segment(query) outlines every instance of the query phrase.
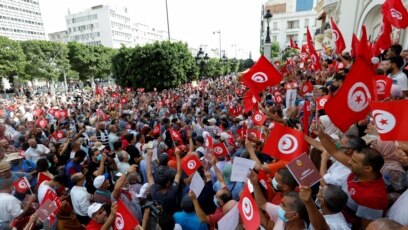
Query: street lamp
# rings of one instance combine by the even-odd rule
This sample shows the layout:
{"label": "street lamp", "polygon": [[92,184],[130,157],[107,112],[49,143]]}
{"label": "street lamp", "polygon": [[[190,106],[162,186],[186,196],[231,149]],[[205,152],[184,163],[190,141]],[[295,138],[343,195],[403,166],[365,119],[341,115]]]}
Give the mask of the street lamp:
{"label": "street lamp", "polygon": [[225,71],[225,75],[227,75],[228,72],[227,67],[227,63],[228,59],[225,54],[225,50],[222,57],[222,60],[224,64]]}
{"label": "street lamp", "polygon": [[203,74],[205,66],[208,63],[209,59],[208,54],[203,52],[202,48],[200,48],[195,59],[196,59],[196,64],[200,66],[200,75],[202,79],[203,75]]}
{"label": "street lamp", "polygon": [[271,47],[270,30],[270,21],[272,17],[272,13],[271,15],[269,8],[264,16],[264,20],[265,18],[267,22],[267,28],[265,41],[264,48],[264,55],[270,62],[271,60]]}
{"label": "street lamp", "polygon": [[213,34],[214,34],[218,33],[219,37],[219,51],[220,61],[222,58],[221,54],[222,56],[221,44],[221,32],[219,29],[218,31],[214,31]]}

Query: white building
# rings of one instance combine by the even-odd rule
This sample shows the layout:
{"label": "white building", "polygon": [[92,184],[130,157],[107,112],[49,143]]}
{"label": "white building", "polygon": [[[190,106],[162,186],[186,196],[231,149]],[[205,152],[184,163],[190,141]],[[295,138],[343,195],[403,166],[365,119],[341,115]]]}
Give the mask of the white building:
{"label": "white building", "polygon": [[62,31],[60,31],[48,34],[48,37],[49,41],[60,42],[64,43],[68,43],[69,41],[68,31],[66,30]]}
{"label": "white building", "polygon": [[155,42],[156,41],[161,41],[168,40],[168,35],[167,31],[157,29],[141,23],[134,23],[132,28],[133,42],[136,45],[142,46],[146,44],[150,44]]}
{"label": "white building", "polygon": [[0,35],[5,36],[11,39],[16,40],[46,40],[46,36],[44,30],[44,28],[39,5],[39,0],[0,0]]}
{"label": "white building", "polygon": [[289,45],[290,37],[301,47],[301,44],[306,43],[306,29],[308,26],[313,35],[316,29],[317,15],[313,8],[315,5],[315,0],[270,0],[262,7],[261,20],[261,35],[260,39],[262,48],[265,41],[267,28],[267,22],[263,17],[269,9],[272,16],[269,24],[270,28],[270,36],[271,42],[278,42],[281,50],[285,49]]}
{"label": "white building", "polygon": [[[315,45],[320,43],[333,45],[331,28],[328,24],[332,16],[341,31],[347,47],[346,50],[349,51],[351,47],[352,34],[355,33],[359,39],[360,38],[362,25],[366,25],[367,34],[371,41],[375,41],[379,35],[381,29],[382,17],[381,7],[385,0],[319,0],[315,8],[316,12],[318,12],[319,26],[322,28],[320,33],[315,37]],[[402,45],[403,49],[408,49],[408,31],[393,28],[392,36],[392,40]],[[408,0],[403,0],[406,9],[408,6]]]}
{"label": "white building", "polygon": [[90,45],[101,45],[113,48],[119,48],[123,45],[130,47],[133,46],[132,27],[131,20],[127,8],[114,7],[99,5],[81,12],[72,14],[70,13],[66,16],[66,20],[68,31],[69,40]]}

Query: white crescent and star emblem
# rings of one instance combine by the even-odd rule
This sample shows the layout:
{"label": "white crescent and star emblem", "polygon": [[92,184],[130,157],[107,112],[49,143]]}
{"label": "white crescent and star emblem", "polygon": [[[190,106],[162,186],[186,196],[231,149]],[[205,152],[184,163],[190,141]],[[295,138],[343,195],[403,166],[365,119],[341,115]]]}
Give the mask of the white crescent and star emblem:
{"label": "white crescent and star emblem", "polygon": [[399,11],[394,8],[392,8],[390,9],[391,17],[396,19],[398,20],[401,20],[402,19],[402,15]]}
{"label": "white crescent and star emblem", "polygon": [[42,120],[39,122],[40,126],[44,126],[45,125],[45,121]]}
{"label": "white crescent and star emblem", "polygon": [[153,133],[158,133],[159,132],[159,128],[157,127],[155,127],[153,131],[155,132]]}
{"label": "white crescent and star emblem", "polygon": [[311,56],[311,60],[313,64],[316,64],[317,60],[316,56],[313,54]]}
{"label": "white crescent and star emblem", "polygon": [[375,122],[377,128],[377,132],[380,134],[384,134],[389,132],[394,129],[394,128],[396,125],[396,120],[394,116],[390,113],[386,111],[377,109],[372,111],[372,115]]}
{"label": "white crescent and star emblem", "polygon": [[124,220],[121,214],[117,212],[116,214],[115,225],[115,226],[118,230],[122,230],[124,227]]}
{"label": "white crescent and star emblem", "polygon": [[196,163],[195,160],[191,160],[187,163],[187,167],[190,169],[194,169],[196,167]]}
{"label": "white crescent and star emblem", "polygon": [[339,38],[339,32],[336,30],[332,30],[332,32],[334,36],[335,41],[337,42]]}
{"label": "white crescent and star emblem", "polygon": [[64,137],[63,136],[63,134],[61,133],[57,133],[57,137],[60,138]]}
{"label": "white crescent and star emblem", "polygon": [[344,64],[343,63],[339,63],[338,66],[339,69],[344,68]]}
{"label": "white crescent and star emblem", "polygon": [[218,146],[214,148],[214,151],[219,154],[221,154],[223,151],[224,150],[220,147]]}
{"label": "white crescent and star emblem", "polygon": [[251,80],[258,83],[263,83],[267,81],[268,81],[268,77],[265,73],[261,72],[257,72],[255,73],[251,76]]}
{"label": "white crescent and star emblem", "polygon": [[258,114],[256,114],[254,118],[256,122],[257,120],[258,122],[262,120],[262,115]]}
{"label": "white crescent and star emblem", "polygon": [[278,147],[279,151],[283,154],[291,154],[296,151],[298,147],[298,143],[297,138],[290,134],[286,134],[282,136],[278,142]]}
{"label": "white crescent and star emblem", "polygon": [[24,181],[20,181],[18,184],[18,185],[20,188],[24,189],[28,187],[27,183],[23,180]]}
{"label": "white crescent and star emblem", "polygon": [[361,82],[357,82],[349,89],[347,100],[348,106],[352,111],[356,112],[360,112],[368,107],[368,103],[371,98],[371,95],[368,88],[365,84]]}
{"label": "white crescent and star emblem", "polygon": [[252,101],[254,104],[257,103],[257,100],[255,96],[252,96]]}
{"label": "white crescent and star emblem", "polygon": [[254,213],[253,207],[251,202],[248,197],[244,197],[242,201],[241,206],[244,216],[247,220],[252,220]]}
{"label": "white crescent and star emblem", "polygon": [[385,87],[386,83],[385,80],[377,80],[376,82],[377,94],[385,94],[385,89],[386,85]]}
{"label": "white crescent and star emblem", "polygon": [[308,88],[307,84],[306,86],[305,84],[302,88],[302,90],[304,93],[307,92]]}
{"label": "white crescent and star emblem", "polygon": [[319,101],[319,105],[322,107],[324,107],[327,101],[327,100],[328,99],[324,98],[320,100]]}

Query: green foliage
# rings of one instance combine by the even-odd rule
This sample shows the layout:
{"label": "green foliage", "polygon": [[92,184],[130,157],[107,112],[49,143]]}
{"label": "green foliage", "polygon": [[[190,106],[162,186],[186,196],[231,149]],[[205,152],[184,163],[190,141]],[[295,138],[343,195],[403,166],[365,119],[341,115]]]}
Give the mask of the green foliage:
{"label": "green foliage", "polygon": [[62,43],[52,42],[48,41],[34,40],[29,40],[27,41],[22,41],[21,44],[23,50],[26,56],[27,64],[25,68],[25,77],[29,79],[37,78],[41,78],[47,80],[56,80],[64,72],[68,71],[70,66],[68,59],[68,50],[66,45]]}
{"label": "green foliage", "polygon": [[280,53],[280,47],[278,42],[272,42],[271,47],[271,57],[275,57],[273,58],[279,57]]}
{"label": "green foliage", "polygon": [[68,58],[71,64],[73,70],[79,73],[79,78],[84,81],[89,79],[100,78],[106,78],[110,75],[112,67],[112,63],[111,61],[116,52],[114,49],[109,48],[102,46],[90,46],[74,42],[70,42],[68,45]]}
{"label": "green foliage", "polygon": [[180,42],[174,43],[165,41],[163,42],[156,42],[142,47],[138,46],[134,48],[129,48],[123,47],[118,50],[117,54],[112,57],[112,73],[116,83],[123,87],[144,88],[151,91],[153,88],[164,89],[177,86],[184,83],[198,78],[197,71],[199,71],[194,58],[190,53],[186,44]]}
{"label": "green foliage", "polygon": [[25,63],[26,65],[25,59],[25,55],[21,47],[19,42],[11,40],[6,37],[0,36],[0,77],[11,77],[15,75],[21,75],[24,73]]}

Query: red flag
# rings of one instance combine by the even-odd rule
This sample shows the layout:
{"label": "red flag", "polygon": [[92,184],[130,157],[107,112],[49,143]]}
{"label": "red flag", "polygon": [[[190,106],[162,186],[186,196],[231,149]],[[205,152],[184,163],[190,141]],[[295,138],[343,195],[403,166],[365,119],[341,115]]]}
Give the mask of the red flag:
{"label": "red flag", "polygon": [[315,71],[317,70],[321,70],[322,68],[320,62],[319,57],[314,47],[314,43],[313,43],[309,29],[308,27],[307,29],[307,38],[309,53],[312,66],[312,67]]}
{"label": "red flag", "polygon": [[290,36],[290,48],[299,49],[300,49],[297,44],[293,41],[292,36]]}
{"label": "red flag", "polygon": [[30,185],[30,184],[26,177],[23,177],[18,180],[14,182],[13,183],[14,188],[20,193],[25,193],[28,189],[29,191]]}
{"label": "red flag", "polygon": [[272,189],[271,183],[269,181],[267,175],[264,170],[259,170],[258,175],[258,180],[260,183],[267,191],[271,191]]}
{"label": "red flag", "polygon": [[58,130],[54,132],[51,136],[58,141],[59,140],[64,138],[64,133],[62,131]]}
{"label": "red flag", "polygon": [[340,62],[336,62],[335,68],[335,72],[337,72],[341,69],[346,67],[345,66],[343,62],[339,61]]}
{"label": "red flag", "polygon": [[365,25],[363,25],[362,28],[362,33],[358,47],[357,53],[356,55],[357,57],[361,57],[366,59],[366,61],[371,62],[371,49],[369,46],[369,44],[366,29]]}
{"label": "red flag", "polygon": [[135,217],[129,210],[123,202],[123,201],[119,199],[117,205],[117,209],[115,221],[114,230],[132,230],[139,224],[137,219]]}
{"label": "red flag", "polygon": [[35,124],[43,129],[47,126],[48,122],[47,120],[42,117],[39,117],[36,122]]}
{"label": "red flag", "polygon": [[68,111],[66,110],[59,110],[60,114],[60,117],[63,118],[64,118],[68,117]]}
{"label": "red flag", "polygon": [[392,43],[391,39],[392,29],[391,25],[387,19],[383,15],[383,21],[381,26],[381,30],[378,38],[374,46],[374,54],[375,56],[379,55],[381,51],[379,50],[386,50],[390,47]]}
{"label": "red flag", "polygon": [[245,94],[243,98],[244,104],[245,113],[247,113],[252,110],[258,108],[258,103],[261,99],[260,98],[257,94],[258,93],[253,94],[251,90],[248,90]]}
{"label": "red flag", "polygon": [[49,218],[50,218],[50,222],[51,224],[53,223],[55,219],[56,213],[58,213],[58,212],[61,207],[61,201],[59,197],[58,197],[56,193],[55,193],[50,189],[48,189],[47,192],[46,192],[41,204],[40,203],[40,207],[46,200],[49,200],[53,202],[57,207],[57,208],[52,214]]}
{"label": "red flag", "polygon": [[408,141],[408,131],[407,133],[408,121],[407,119],[408,115],[408,100],[395,100],[397,101],[383,102],[374,102],[374,101],[370,103],[371,114],[373,118],[379,135],[381,140],[388,141]]}
{"label": "red flag", "polygon": [[245,121],[241,128],[237,129],[237,133],[240,137],[241,139],[245,139],[247,134],[247,127]]}
{"label": "red flag", "polygon": [[384,75],[378,75],[380,76],[375,76],[374,80],[373,78],[374,84],[374,85],[376,88],[376,94],[377,98],[376,99],[377,101],[386,99],[386,98],[390,97],[392,84],[392,79]]}
{"label": "red flag", "polygon": [[249,140],[253,140],[251,139],[256,138],[258,140],[262,140],[262,134],[261,130],[252,129],[248,129],[247,134]]}
{"label": "red flag", "polygon": [[52,108],[51,109],[50,108],[48,112],[53,116],[55,116],[55,114],[56,110]]}
{"label": "red flag", "polygon": [[189,176],[194,173],[195,173],[196,170],[202,166],[201,162],[195,154],[190,154],[183,158],[182,164],[182,168],[185,173]]}
{"label": "red flag", "polygon": [[95,90],[95,94],[97,95],[101,95],[102,93],[102,91],[96,83]]}
{"label": "red flag", "polygon": [[308,52],[308,46],[309,45],[306,44],[302,45],[301,52],[303,54],[307,54]]}
{"label": "red flag", "polygon": [[275,94],[273,97],[274,104],[275,103],[279,104],[283,103],[283,98],[281,94],[279,93],[280,94]]}
{"label": "red flag", "polygon": [[180,132],[173,129],[170,129],[169,131],[172,139],[173,141],[177,141],[179,144],[183,144],[183,142]]}
{"label": "red flag", "polygon": [[304,134],[307,135],[309,134],[309,124],[311,113],[310,101],[305,100],[303,107],[303,118],[302,116],[303,130]]}
{"label": "red flag", "polygon": [[401,0],[386,0],[382,6],[382,12],[384,17],[386,17],[389,22],[395,27],[401,29],[405,29],[408,25],[408,13]]}
{"label": "red flag", "polygon": [[123,104],[127,104],[128,103],[128,99],[126,97],[122,97],[120,100],[120,103]]}
{"label": "red flag", "polygon": [[312,92],[313,88],[313,86],[311,82],[308,81],[306,82],[302,85],[301,92],[301,94],[304,95],[307,93],[308,93]]}
{"label": "red flag", "polygon": [[161,133],[161,126],[159,122],[154,128],[153,131],[153,135],[160,135]]}
{"label": "red flag", "polygon": [[255,112],[252,118],[254,123],[255,124],[259,126],[262,126],[266,120],[267,118],[266,116],[258,111],[256,112]]}
{"label": "red flag", "polygon": [[347,131],[351,125],[365,118],[369,111],[369,107],[368,104],[371,99],[375,97],[375,93],[372,80],[376,74],[371,67],[366,61],[367,60],[357,58],[340,89],[336,95],[332,96],[325,106],[325,112],[330,118],[334,125],[338,127],[343,132]]}
{"label": "red flag", "polygon": [[56,110],[54,114],[55,118],[59,119],[61,117],[61,113],[60,110]]}
{"label": "red flag", "polygon": [[218,157],[223,156],[228,156],[229,154],[228,150],[223,142],[219,142],[221,143],[215,144],[213,146],[213,152],[214,156]]}
{"label": "red flag", "polygon": [[38,174],[38,183],[37,181],[38,187],[42,182],[46,181],[50,181],[52,179],[45,174],[41,172]]}
{"label": "red flag", "polygon": [[253,67],[242,76],[242,82],[255,94],[264,90],[268,86],[273,86],[280,83],[282,80],[282,76],[280,72],[276,70],[272,64],[263,56],[261,56]]}
{"label": "red flag", "polygon": [[304,144],[303,133],[299,131],[282,125],[276,122],[269,136],[269,138],[265,144],[262,152],[270,155],[275,158],[287,161],[290,161],[303,153],[304,148]]}
{"label": "red flag", "polygon": [[38,117],[42,115],[43,114],[43,110],[41,109],[36,109],[35,111],[34,109],[33,116]]}
{"label": "red flag", "polygon": [[255,230],[259,228],[260,224],[260,215],[259,210],[254,199],[253,198],[250,192],[247,184],[245,184],[243,191],[242,191],[240,200],[238,203],[238,209],[240,214],[241,220],[242,220],[244,225],[244,229],[251,230]]}
{"label": "red flag", "polygon": [[331,20],[331,25],[332,31],[335,41],[336,48],[336,52],[341,54],[342,52],[346,47],[345,42],[343,36],[341,32],[335,23],[332,17]]}
{"label": "red flag", "polygon": [[352,48],[351,56],[355,57],[355,55],[356,57],[359,49],[359,44],[360,42],[355,34],[353,33],[352,39],[351,50]]}
{"label": "red flag", "polygon": [[325,105],[326,104],[330,97],[331,96],[327,95],[316,99],[316,102],[317,110],[321,110],[324,109]]}
{"label": "red flag", "polygon": [[96,114],[99,118],[99,119],[104,121],[108,121],[109,119],[108,115],[107,115],[100,109],[98,110],[97,110]]}
{"label": "red flag", "polygon": [[311,34],[308,26],[307,29],[307,46],[310,52],[310,45],[313,45],[314,43],[312,39]]}

